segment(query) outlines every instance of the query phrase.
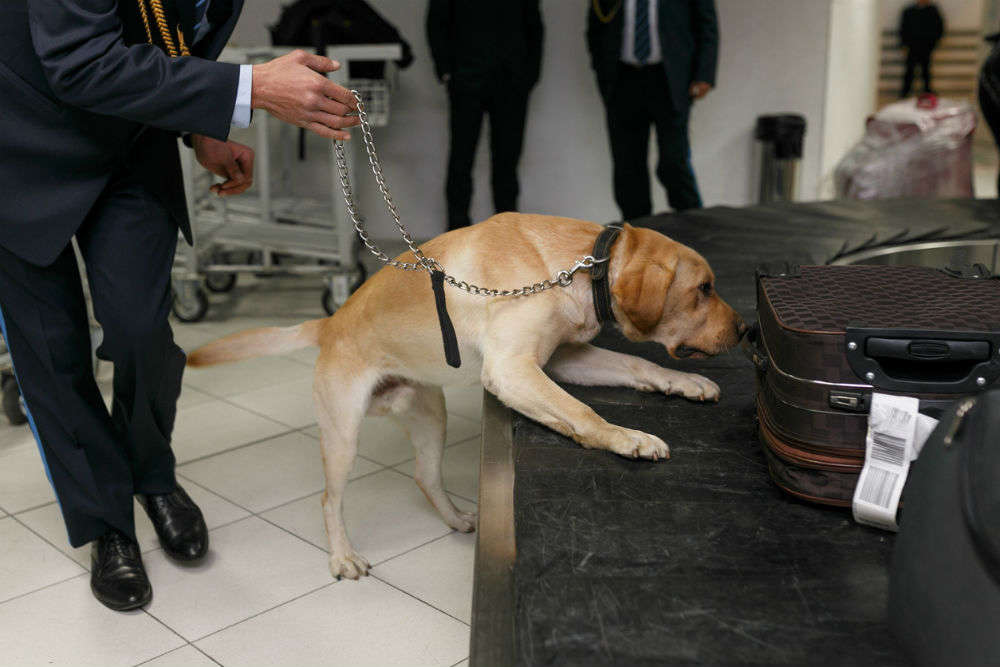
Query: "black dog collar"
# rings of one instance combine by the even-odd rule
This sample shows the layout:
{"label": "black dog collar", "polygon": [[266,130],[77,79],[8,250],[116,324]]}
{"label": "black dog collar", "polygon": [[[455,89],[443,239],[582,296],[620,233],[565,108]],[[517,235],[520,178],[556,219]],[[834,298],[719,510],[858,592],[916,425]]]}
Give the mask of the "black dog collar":
{"label": "black dog collar", "polygon": [[[597,316],[600,323],[615,322],[608,278],[610,261],[599,261],[590,270],[593,298]],[[592,253],[595,260],[609,259],[611,248],[618,237],[623,228],[620,223],[613,223],[606,226],[596,239]]]}

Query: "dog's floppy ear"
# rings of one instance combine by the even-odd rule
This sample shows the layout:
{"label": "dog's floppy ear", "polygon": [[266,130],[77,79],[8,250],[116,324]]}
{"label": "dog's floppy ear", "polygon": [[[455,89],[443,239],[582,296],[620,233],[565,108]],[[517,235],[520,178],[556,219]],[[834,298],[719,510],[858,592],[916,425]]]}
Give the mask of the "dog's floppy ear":
{"label": "dog's floppy ear", "polygon": [[656,327],[663,314],[666,294],[675,272],[656,261],[645,259],[636,259],[626,265],[612,289],[613,294],[619,306],[637,330],[643,333],[648,333]]}

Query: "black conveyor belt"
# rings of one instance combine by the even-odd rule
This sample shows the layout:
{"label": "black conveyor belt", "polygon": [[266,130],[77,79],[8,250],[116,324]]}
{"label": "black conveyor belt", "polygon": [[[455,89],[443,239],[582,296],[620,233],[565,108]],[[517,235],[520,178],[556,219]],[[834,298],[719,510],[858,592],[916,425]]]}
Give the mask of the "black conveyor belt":
{"label": "black conveyor belt", "polygon": [[[753,370],[739,352],[701,362],[670,362],[661,347],[628,343],[612,332],[603,333],[597,344],[638,354],[662,364],[703,373],[721,384],[724,398],[715,406],[623,389],[566,387],[609,421],[659,435],[671,446],[672,460],[658,463],[628,461],[607,452],[589,451],[518,415],[513,416],[514,516],[517,556],[513,574],[513,651],[517,665],[705,665],[728,664],[831,665],[905,665],[886,627],[887,566],[893,542],[892,534],[856,525],[847,511],[808,505],[783,496],[770,482],[755,431]],[[754,315],[754,267],[763,262],[822,263],[845,247],[863,246],[876,232],[882,238],[905,233],[908,238],[963,234],[986,226],[1000,232],[1000,205],[995,201],[899,201],[770,205],[743,209],[721,207],[637,221],[698,249],[716,270],[719,293],[749,319]]]}

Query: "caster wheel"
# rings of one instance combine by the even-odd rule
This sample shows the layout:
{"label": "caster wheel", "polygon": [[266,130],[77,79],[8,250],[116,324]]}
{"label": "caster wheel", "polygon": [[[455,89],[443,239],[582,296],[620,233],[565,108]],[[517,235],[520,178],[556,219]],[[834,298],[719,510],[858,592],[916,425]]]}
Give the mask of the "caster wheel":
{"label": "caster wheel", "polygon": [[322,297],[322,306],[327,315],[333,315],[337,308],[338,307],[334,299],[333,292],[330,287],[325,287]]}
{"label": "caster wheel", "polygon": [[351,293],[353,293],[364,283],[368,276],[367,269],[361,261],[358,261],[356,266],[355,277],[350,286]]}
{"label": "caster wheel", "polygon": [[237,282],[237,273],[215,273],[206,275],[205,283],[208,290],[215,293],[225,293],[231,291],[235,286]]}
{"label": "caster wheel", "polygon": [[6,376],[2,382],[2,402],[4,412],[12,425],[22,425],[28,421],[23,405],[16,380],[11,376]]}
{"label": "caster wheel", "polygon": [[207,313],[209,303],[205,291],[199,287],[191,293],[190,299],[183,299],[175,292],[171,310],[176,318],[181,322],[190,323],[201,321]]}

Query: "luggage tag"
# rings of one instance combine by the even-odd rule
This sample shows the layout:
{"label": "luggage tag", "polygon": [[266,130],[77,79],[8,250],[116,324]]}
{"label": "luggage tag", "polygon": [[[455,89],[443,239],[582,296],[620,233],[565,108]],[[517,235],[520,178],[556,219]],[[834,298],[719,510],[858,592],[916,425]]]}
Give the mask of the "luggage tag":
{"label": "luggage tag", "polygon": [[857,522],[888,530],[898,531],[896,516],[900,498],[906,479],[911,461],[915,458],[919,404],[918,398],[873,393],[869,416],[869,426],[866,438],[866,452],[865,461],[855,489],[852,505],[853,515]]}

